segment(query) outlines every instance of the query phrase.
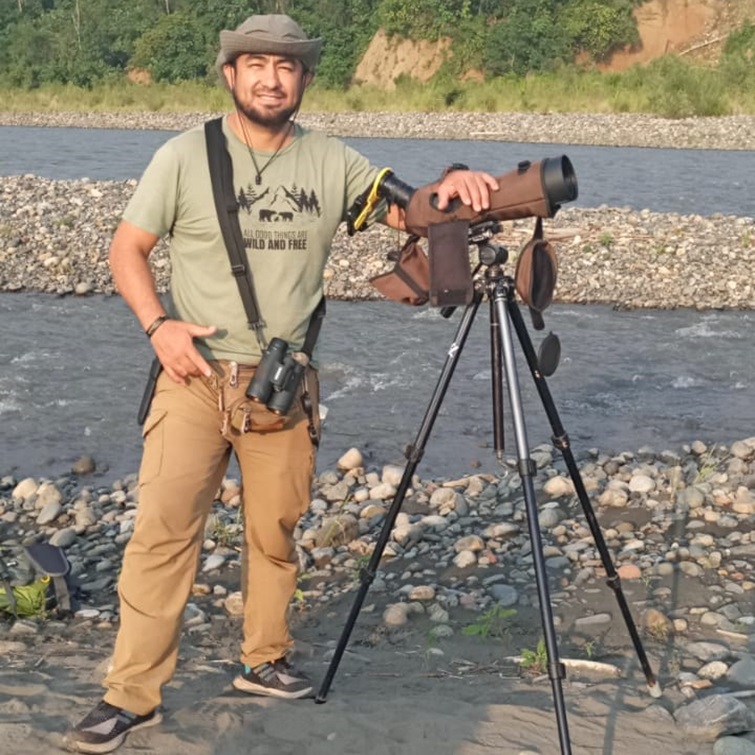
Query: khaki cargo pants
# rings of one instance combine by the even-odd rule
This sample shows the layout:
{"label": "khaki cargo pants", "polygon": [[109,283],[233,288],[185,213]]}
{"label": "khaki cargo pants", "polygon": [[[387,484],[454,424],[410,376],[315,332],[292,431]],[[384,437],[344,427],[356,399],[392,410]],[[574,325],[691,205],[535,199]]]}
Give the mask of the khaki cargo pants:
{"label": "khaki cargo pants", "polygon": [[[134,532],[126,548],[118,588],[120,599],[120,626],[115,645],[112,669],[105,680],[105,701],[141,715],[161,704],[161,687],[170,680],[176,666],[183,611],[191,592],[205,535],[205,522],[233,451],[237,456],[242,477],[244,530],[241,573],[244,610],[241,662],[252,666],[284,656],[292,645],[286,612],[295,591],[298,570],[293,532],[299,518],[309,506],[316,453],[308,431],[308,419],[298,395],[285,419],[246,399],[244,394],[255,369],[220,361],[210,363],[215,373],[209,378],[191,378],[188,386],[177,385],[164,372],[160,375],[149,415],[144,427],[144,451],[139,474],[139,497]],[[317,371],[307,368],[306,381],[319,431]]]}

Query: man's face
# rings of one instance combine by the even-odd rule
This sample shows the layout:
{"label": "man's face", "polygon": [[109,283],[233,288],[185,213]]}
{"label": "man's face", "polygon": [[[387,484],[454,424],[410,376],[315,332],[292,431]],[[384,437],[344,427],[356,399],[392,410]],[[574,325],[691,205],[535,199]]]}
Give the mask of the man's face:
{"label": "man's face", "polygon": [[279,128],[286,124],[300,105],[304,90],[310,79],[310,74],[306,73],[302,64],[299,60],[290,57],[268,54],[242,54],[235,60],[235,64],[225,66],[224,71],[237,108],[253,123],[269,128]]}

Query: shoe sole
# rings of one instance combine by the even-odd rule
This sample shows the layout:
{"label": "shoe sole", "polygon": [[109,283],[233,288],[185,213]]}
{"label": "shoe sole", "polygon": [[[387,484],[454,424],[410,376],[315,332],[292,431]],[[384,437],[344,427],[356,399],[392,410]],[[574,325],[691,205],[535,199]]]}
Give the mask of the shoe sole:
{"label": "shoe sole", "polygon": [[290,691],[281,690],[256,684],[245,679],[241,676],[237,676],[233,681],[233,687],[240,691],[254,695],[272,697],[283,699],[297,699],[305,697],[311,694],[313,690],[312,686],[307,687],[300,690]]}
{"label": "shoe sole", "polygon": [[113,751],[122,745],[128,735],[135,731],[159,724],[163,719],[162,714],[158,712],[153,717],[148,720],[135,725],[120,735],[109,741],[98,744],[96,743],[81,742],[74,740],[66,740],[65,744],[69,751],[99,755],[103,753],[108,753]]}

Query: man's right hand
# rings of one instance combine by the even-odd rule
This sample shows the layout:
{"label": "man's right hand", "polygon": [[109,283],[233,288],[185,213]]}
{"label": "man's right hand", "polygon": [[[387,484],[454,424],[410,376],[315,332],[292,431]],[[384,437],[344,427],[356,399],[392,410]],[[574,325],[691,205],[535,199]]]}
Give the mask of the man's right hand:
{"label": "man's right hand", "polygon": [[150,339],[154,350],[164,369],[171,379],[180,384],[187,385],[187,378],[191,376],[210,376],[212,371],[209,365],[196,348],[194,344],[194,338],[204,338],[215,334],[218,329],[214,326],[203,326],[178,320],[168,319],[154,333]]}

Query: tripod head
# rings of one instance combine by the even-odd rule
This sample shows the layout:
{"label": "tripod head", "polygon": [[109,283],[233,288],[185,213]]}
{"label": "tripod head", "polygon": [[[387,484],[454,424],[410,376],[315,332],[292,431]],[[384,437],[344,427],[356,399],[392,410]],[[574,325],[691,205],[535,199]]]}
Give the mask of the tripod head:
{"label": "tripod head", "polygon": [[504,265],[508,259],[508,250],[501,245],[491,243],[491,239],[502,231],[502,224],[498,221],[484,221],[470,227],[468,233],[468,245],[476,245],[478,249],[478,264],[473,272],[473,276],[484,266]]}

